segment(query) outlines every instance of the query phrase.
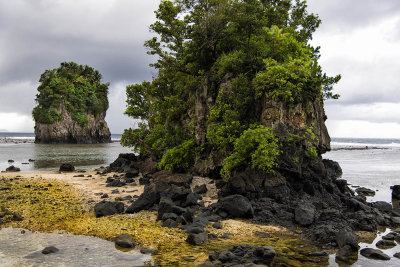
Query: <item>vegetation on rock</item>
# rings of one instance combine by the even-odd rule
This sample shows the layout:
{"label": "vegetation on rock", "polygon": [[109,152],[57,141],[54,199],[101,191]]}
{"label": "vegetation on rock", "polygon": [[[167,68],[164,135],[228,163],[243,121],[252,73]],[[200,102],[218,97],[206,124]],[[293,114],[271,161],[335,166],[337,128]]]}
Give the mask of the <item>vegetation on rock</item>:
{"label": "vegetation on rock", "polygon": [[[231,172],[248,166],[270,172],[277,163],[280,149],[284,149],[287,136],[275,135],[271,128],[261,124],[262,100],[266,95],[288,107],[298,104],[319,101],[328,98],[338,98],[332,91],[332,85],[339,81],[340,76],[330,77],[323,73],[318,63],[319,49],[312,47],[309,43],[314,32],[321,22],[317,15],[307,13],[305,1],[275,0],[178,0],[174,1],[162,1],[156,13],[157,20],[150,28],[158,35],[145,43],[149,54],[158,56],[158,60],[151,65],[159,71],[153,81],[127,86],[127,109],[125,113],[133,118],[142,120],[138,128],[125,130],[122,140],[122,145],[134,147],[135,151],[144,156],[150,156],[161,161],[159,167],[171,170],[186,171],[203,161],[213,161],[214,166],[222,166],[221,175],[228,179]],[[311,158],[317,154],[316,147],[307,147],[307,157]],[[305,129],[302,135],[309,135]]]}
{"label": "vegetation on rock", "polygon": [[32,114],[35,121],[39,123],[51,124],[57,121],[61,120],[61,106],[63,105],[71,115],[73,120],[77,122],[81,127],[85,127],[88,122],[87,114],[97,115],[107,110],[109,105],[107,96],[109,83],[101,83],[102,76],[98,71],[86,65],[79,65],[73,62],[62,62],[60,67],[52,70],[46,70],[41,76],[39,81],[40,83],[36,97],[37,106],[33,110]]}

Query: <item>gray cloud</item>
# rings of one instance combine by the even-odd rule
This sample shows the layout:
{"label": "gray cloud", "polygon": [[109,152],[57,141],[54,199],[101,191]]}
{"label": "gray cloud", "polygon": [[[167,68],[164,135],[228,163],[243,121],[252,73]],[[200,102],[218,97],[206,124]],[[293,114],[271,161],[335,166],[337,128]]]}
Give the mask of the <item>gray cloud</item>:
{"label": "gray cloud", "polygon": [[336,0],[332,1],[324,0],[308,0],[309,10],[319,15],[323,22],[321,28],[328,31],[350,31],[360,27],[367,27],[388,17],[389,16],[398,15],[400,12],[400,1],[396,0]]}

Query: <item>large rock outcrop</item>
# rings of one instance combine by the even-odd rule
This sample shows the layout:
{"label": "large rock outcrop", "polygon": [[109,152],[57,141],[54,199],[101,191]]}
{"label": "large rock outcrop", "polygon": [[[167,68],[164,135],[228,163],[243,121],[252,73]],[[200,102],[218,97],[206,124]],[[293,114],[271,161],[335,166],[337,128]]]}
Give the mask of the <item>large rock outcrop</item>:
{"label": "large rock outcrop", "polygon": [[105,143],[111,142],[111,134],[109,129],[105,120],[106,112],[100,113],[99,115],[95,116],[91,114],[86,114],[88,118],[88,122],[86,126],[82,127],[74,120],[73,120],[71,115],[61,104],[60,108],[61,118],[62,119],[51,124],[47,124],[36,122],[35,127],[35,143],[77,143],[82,144]]}

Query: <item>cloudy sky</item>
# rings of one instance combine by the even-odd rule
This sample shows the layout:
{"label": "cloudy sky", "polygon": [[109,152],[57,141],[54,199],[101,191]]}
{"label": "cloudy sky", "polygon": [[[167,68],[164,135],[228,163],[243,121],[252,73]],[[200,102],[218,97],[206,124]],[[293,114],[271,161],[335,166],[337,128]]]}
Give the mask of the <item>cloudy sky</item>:
{"label": "cloudy sky", "polygon": [[[147,66],[151,60],[145,53],[143,42],[151,37],[148,27],[154,20],[154,12],[160,0],[82,0],[78,1],[56,0],[0,0],[0,131],[33,132],[34,124],[30,115],[33,107],[39,76],[44,70],[58,67],[60,62],[71,61],[92,66],[102,72],[104,81],[111,82],[109,98],[110,106],[106,119],[113,133],[121,133],[123,129],[133,126],[133,121],[122,114],[125,108],[125,85],[150,79],[155,72]],[[342,96],[339,100],[326,101],[327,125],[332,137],[373,137],[400,138],[400,0],[308,0],[310,11],[319,14],[324,22],[314,35],[313,44],[321,47],[321,63],[325,71],[331,75],[342,74],[342,80],[336,87],[336,92]]]}

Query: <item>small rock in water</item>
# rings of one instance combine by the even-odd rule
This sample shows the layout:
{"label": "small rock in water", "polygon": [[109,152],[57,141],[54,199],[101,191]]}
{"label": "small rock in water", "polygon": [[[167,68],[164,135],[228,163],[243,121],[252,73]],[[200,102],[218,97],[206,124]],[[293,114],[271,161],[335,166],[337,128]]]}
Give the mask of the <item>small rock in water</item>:
{"label": "small rock in water", "polygon": [[396,244],[393,240],[387,240],[383,239],[383,240],[378,241],[376,244],[377,247],[383,249],[391,248],[397,245]]}
{"label": "small rock in water", "polygon": [[372,259],[383,260],[390,260],[390,257],[386,254],[381,251],[381,250],[369,248],[365,248],[361,250],[360,253],[362,255],[365,257]]}
{"label": "small rock in water", "polygon": [[120,247],[125,248],[132,248],[136,245],[131,235],[124,233],[126,234],[121,234],[116,237],[115,238],[115,244]]}
{"label": "small rock in water", "polygon": [[48,254],[55,253],[59,251],[59,249],[57,249],[57,248],[53,246],[48,246],[50,247],[47,247],[42,250],[42,254]]}
{"label": "small rock in water", "polygon": [[356,191],[358,195],[367,196],[375,196],[375,191],[372,190],[368,188],[362,187],[360,187],[355,190]]}
{"label": "small rock in water", "polygon": [[394,254],[393,257],[399,258],[400,260],[400,252],[398,252]]}
{"label": "small rock in water", "polygon": [[13,163],[15,161],[11,159],[7,161],[10,163]]}
{"label": "small rock in water", "polygon": [[31,162],[35,162],[35,160],[34,159],[30,159],[27,161]]}

